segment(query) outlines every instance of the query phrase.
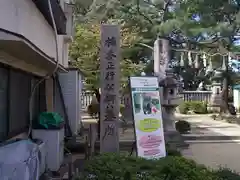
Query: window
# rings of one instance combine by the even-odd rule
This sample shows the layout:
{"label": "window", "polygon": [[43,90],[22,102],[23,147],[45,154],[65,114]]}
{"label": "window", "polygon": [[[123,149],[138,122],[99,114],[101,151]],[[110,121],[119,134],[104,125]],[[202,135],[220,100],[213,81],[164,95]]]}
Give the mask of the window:
{"label": "window", "polygon": [[[33,121],[37,120],[38,115],[42,112],[45,111],[46,111],[46,101],[45,96],[46,98],[45,93],[45,82],[43,81],[35,90],[33,98],[32,109],[32,115]],[[40,78],[37,77],[33,77],[32,80],[31,87],[32,91],[33,89],[38,82],[39,82]]]}
{"label": "window", "polygon": [[15,134],[19,133],[28,127],[29,113],[29,99],[31,91],[31,76],[28,76],[28,75],[18,71],[12,70],[10,70],[9,83],[9,125],[8,129],[10,133],[11,134]]}
{"label": "window", "polygon": [[61,92],[59,91],[61,91],[58,83],[56,79],[54,79],[54,108],[55,108],[54,110],[59,113],[62,117],[65,117],[64,106],[63,101],[61,96]]}
{"label": "window", "polygon": [[8,71],[2,66],[0,66],[0,100],[0,141],[1,141],[3,136],[4,138],[7,134],[7,128],[8,110],[8,91]]}
{"label": "window", "polygon": [[[0,126],[0,142],[6,139],[14,136],[27,130],[29,123],[29,100],[33,87],[39,79],[39,78],[32,75],[19,70],[13,69],[9,67],[4,66],[0,66]],[[45,89],[44,82],[36,90],[33,98],[32,105],[32,114],[34,119],[36,119],[39,113],[45,110],[45,103],[44,99]]]}

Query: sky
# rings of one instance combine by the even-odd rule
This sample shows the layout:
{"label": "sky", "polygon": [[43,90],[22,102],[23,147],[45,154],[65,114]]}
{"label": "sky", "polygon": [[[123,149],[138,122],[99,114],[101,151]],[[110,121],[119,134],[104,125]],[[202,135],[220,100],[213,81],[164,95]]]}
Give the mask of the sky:
{"label": "sky", "polygon": [[235,42],[235,45],[240,45],[240,40],[239,40]]}

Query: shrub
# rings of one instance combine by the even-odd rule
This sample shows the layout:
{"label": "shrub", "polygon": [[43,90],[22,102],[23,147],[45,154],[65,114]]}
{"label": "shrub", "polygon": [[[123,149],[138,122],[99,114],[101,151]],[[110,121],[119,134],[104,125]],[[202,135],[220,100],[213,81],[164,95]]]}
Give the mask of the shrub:
{"label": "shrub", "polygon": [[199,101],[191,101],[189,102],[183,102],[183,103],[179,105],[179,110],[181,114],[187,114],[188,111],[192,111],[197,114],[204,114],[208,113],[207,107],[207,103]]}
{"label": "shrub", "polygon": [[182,156],[181,152],[174,149],[172,149],[167,146],[166,147],[167,155],[170,156]]}
{"label": "shrub", "polygon": [[187,114],[187,113],[190,109],[190,103],[188,102],[184,102],[180,104],[179,107],[179,112],[182,114]]}
{"label": "shrub", "polygon": [[176,129],[178,132],[184,134],[182,133],[186,133],[190,131],[191,130],[191,126],[189,122],[182,120],[180,120],[175,123]]}
{"label": "shrub", "polygon": [[238,180],[240,179],[240,175],[233,171],[229,169],[223,168],[221,168],[214,173],[219,177],[220,177],[224,180]]}
{"label": "shrub", "polygon": [[207,114],[208,112],[207,108],[207,104],[205,102],[197,101],[192,101],[190,104],[190,108],[192,109],[194,113],[199,114]]}
{"label": "shrub", "polygon": [[123,116],[124,108],[125,110],[125,105],[121,104],[120,105],[120,112]]}
{"label": "shrub", "polygon": [[78,179],[85,180],[89,179],[102,180],[131,180],[135,179],[142,180],[166,180],[164,179],[173,180],[204,180],[222,180],[222,179],[217,176],[217,174],[203,166],[196,164],[194,161],[186,159],[182,157],[174,156],[168,156],[164,158],[157,160],[148,160],[140,158],[123,155],[111,154],[105,154],[94,157],[92,160],[90,160],[84,169],[82,176]]}
{"label": "shrub", "polygon": [[87,109],[88,114],[91,116],[97,116],[100,110],[100,106],[97,102],[96,104],[94,103],[93,103],[89,105]]}

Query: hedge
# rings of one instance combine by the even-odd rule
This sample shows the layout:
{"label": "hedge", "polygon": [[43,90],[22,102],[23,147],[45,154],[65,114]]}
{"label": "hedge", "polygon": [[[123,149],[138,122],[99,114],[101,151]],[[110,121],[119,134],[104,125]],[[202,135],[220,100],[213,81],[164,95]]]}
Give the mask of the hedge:
{"label": "hedge", "polygon": [[197,163],[193,161],[180,156],[168,156],[164,158],[157,160],[148,160],[136,157],[120,154],[104,154],[95,157],[87,163],[85,167],[83,172],[80,177],[76,177],[75,180],[89,180],[87,179],[96,180],[235,180],[240,179],[240,176],[233,172],[229,170],[224,170],[214,171],[209,169],[202,165],[198,165]]}
{"label": "hedge", "polygon": [[208,112],[207,107],[207,103],[200,101],[190,101],[188,102],[183,102],[183,103],[179,105],[179,110],[181,114],[186,114],[190,111],[191,111],[197,114],[207,114]]}
{"label": "hedge", "polygon": [[182,120],[180,120],[176,122],[175,125],[177,131],[182,134],[186,133],[190,131],[191,131],[191,126],[189,122]]}

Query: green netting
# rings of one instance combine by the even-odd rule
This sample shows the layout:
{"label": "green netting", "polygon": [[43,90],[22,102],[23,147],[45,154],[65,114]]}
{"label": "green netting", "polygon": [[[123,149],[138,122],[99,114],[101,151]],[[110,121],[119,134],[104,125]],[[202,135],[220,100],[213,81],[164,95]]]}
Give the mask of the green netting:
{"label": "green netting", "polygon": [[39,115],[38,120],[38,124],[47,129],[53,128],[57,128],[61,126],[64,121],[62,117],[57,113],[53,112],[43,112]]}

